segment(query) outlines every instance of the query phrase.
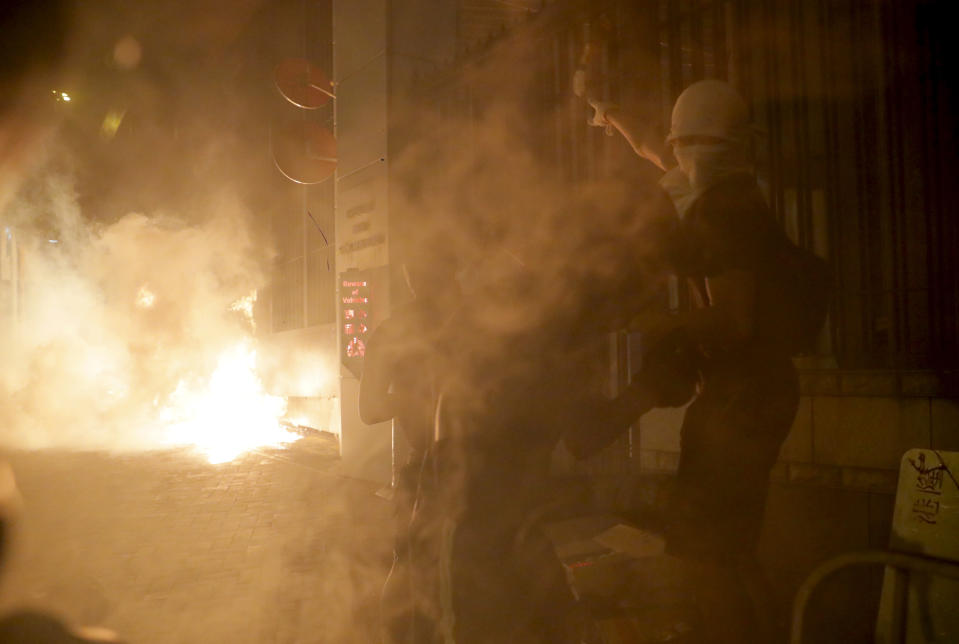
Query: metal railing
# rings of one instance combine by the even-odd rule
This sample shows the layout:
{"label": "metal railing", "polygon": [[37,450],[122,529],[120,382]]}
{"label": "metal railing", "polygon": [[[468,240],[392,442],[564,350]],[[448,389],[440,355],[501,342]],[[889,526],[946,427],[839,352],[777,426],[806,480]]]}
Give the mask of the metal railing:
{"label": "metal railing", "polygon": [[[790,644],[801,644],[805,622],[805,615],[808,603],[816,587],[826,579],[843,569],[854,566],[881,565],[922,574],[939,576],[951,579],[959,580],[959,563],[917,555],[877,550],[868,550],[843,554],[823,562],[813,570],[799,588],[794,599],[790,637]],[[898,593],[893,610],[898,618],[905,610],[905,593]]]}

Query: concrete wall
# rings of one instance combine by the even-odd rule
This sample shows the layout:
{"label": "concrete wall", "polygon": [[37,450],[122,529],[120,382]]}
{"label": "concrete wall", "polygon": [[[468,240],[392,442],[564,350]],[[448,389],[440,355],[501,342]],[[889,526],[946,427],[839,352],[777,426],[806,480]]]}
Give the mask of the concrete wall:
{"label": "concrete wall", "polygon": [[[799,584],[818,562],[840,553],[858,549],[887,547],[901,454],[913,447],[959,450],[959,401],[941,396],[940,378],[930,372],[854,372],[822,371],[801,374],[802,396],[794,425],[781,451],[779,463],[773,470],[760,556],[771,576],[780,606],[786,606]],[[847,571],[825,587],[810,613],[830,622],[822,626],[824,641],[866,642],[875,617],[881,578],[878,570]],[[678,464],[680,442],[679,431],[683,410],[656,410],[643,417],[638,432],[638,466],[644,476],[669,475]]]}
{"label": "concrete wall", "polygon": [[[787,482],[879,491],[893,493],[900,459],[907,449],[919,447],[953,450],[959,448],[959,404],[956,400],[936,395],[935,376],[922,372],[908,373],[862,372],[803,373],[801,378],[803,394],[793,427],[780,453],[780,463],[773,476]],[[670,471],[678,463],[679,431],[683,410],[654,410],[644,417],[640,426],[640,467],[648,471]]]}

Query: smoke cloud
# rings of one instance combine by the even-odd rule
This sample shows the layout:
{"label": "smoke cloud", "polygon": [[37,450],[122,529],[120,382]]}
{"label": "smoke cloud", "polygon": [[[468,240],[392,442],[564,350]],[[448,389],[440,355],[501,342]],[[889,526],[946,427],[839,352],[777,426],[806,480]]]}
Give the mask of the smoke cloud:
{"label": "smoke cloud", "polygon": [[[412,475],[421,494],[404,535],[421,548],[410,555],[435,584],[444,565],[463,572],[460,592],[483,610],[508,614],[506,607],[488,608],[514,591],[523,611],[533,611],[538,593],[563,592],[563,586],[544,588],[554,568],[519,548],[550,548],[516,536],[532,526],[530,516],[551,500],[550,459],[574,414],[588,428],[592,422],[581,403],[609,392],[609,335],[660,293],[665,273],[657,232],[667,208],[655,179],[619,138],[613,139],[586,125],[587,109],[569,93],[552,93],[552,75],[539,66],[543,42],[523,37],[484,58],[483,65],[464,70],[461,83],[424,102],[413,101],[403,122],[414,131],[393,163],[399,189],[391,193],[390,222],[402,231],[395,261],[436,266],[426,292],[435,294],[449,278],[449,256],[458,266],[463,288],[461,303],[446,323],[426,330],[437,348],[434,362],[443,395],[437,430],[442,438],[424,469]],[[439,608],[418,606],[415,594],[400,587],[384,608],[386,619],[400,620],[411,611]],[[451,522],[456,522],[455,547],[443,554]],[[414,329],[408,340],[413,351],[422,345],[422,329]],[[528,618],[545,624],[562,618],[535,615]],[[562,596],[542,601],[560,611]],[[492,640],[510,640],[506,633],[487,634]],[[508,629],[505,623],[482,627]]]}
{"label": "smoke cloud", "polygon": [[[601,128],[588,128],[586,103],[552,87],[552,71],[541,67],[553,60],[540,54],[544,44],[535,37],[512,40],[463,73],[461,84],[427,101],[410,100],[409,113],[397,120],[414,130],[393,164],[398,181],[390,216],[402,233],[394,256],[400,262],[446,264],[448,255],[455,258],[466,294],[470,332],[457,332],[452,344],[464,391],[507,378],[506,370],[522,370],[530,382],[549,372],[548,364],[573,346],[588,344],[601,373],[608,331],[616,329],[660,293],[665,273],[658,231],[671,207],[664,202],[652,165],[636,157],[621,137],[605,137]],[[537,346],[510,358],[513,342]],[[589,386],[606,387],[601,376]]]}
{"label": "smoke cloud", "polygon": [[[654,239],[648,232],[658,210],[656,185],[644,180],[634,157],[621,175],[598,163],[577,179],[561,160],[577,163],[564,137],[574,130],[580,144],[595,147],[599,159],[623,141],[603,142],[602,133],[585,128],[586,109],[570,99],[536,95],[544,71],[526,63],[540,43],[522,39],[474,72],[476,87],[496,88],[460,113],[442,113],[426,101],[409,103],[405,121],[429,126],[409,132],[408,143],[390,161],[397,189],[391,193],[392,256],[396,264],[415,261],[446,266],[443,255],[453,257],[471,300],[450,340],[448,381],[472,427],[499,440],[515,428],[533,434],[545,424],[536,413],[578,387],[603,389],[604,345],[617,317],[651,297],[659,280]],[[0,340],[0,443],[20,447],[61,447],[116,450],[163,446],[162,411],[182,382],[201,382],[214,372],[221,353],[250,336],[249,320],[230,305],[264,285],[270,256],[244,200],[228,188],[251,169],[238,167],[229,128],[183,118],[178,123],[191,134],[217,140],[210,154],[193,157],[193,165],[233,181],[182,182],[186,166],[157,135],[157,159],[144,171],[147,194],[181,193],[188,207],[159,211],[147,208],[115,218],[81,211],[67,170],[48,173],[26,188],[3,216],[24,233],[24,291],[19,325]],[[496,530],[529,507],[552,435],[509,437],[509,450],[472,452],[475,442],[467,441],[451,457],[450,505],[456,506],[487,481],[480,507],[494,498],[516,501],[509,509],[490,504]],[[316,593],[339,611],[370,603],[383,576],[381,562],[338,555],[322,562],[328,571]],[[186,114],[217,114],[238,103],[216,100],[198,83],[194,92],[178,101]],[[334,521],[352,514],[367,499],[326,499],[322,511]],[[354,641],[355,625],[338,625],[327,641]],[[577,376],[553,390],[549,378],[562,373]],[[490,457],[489,468],[476,480],[476,457]],[[136,94],[143,101],[156,98],[155,87]],[[422,525],[422,531],[439,536],[439,525]],[[149,113],[163,113],[163,104],[156,99]],[[511,398],[496,396],[512,386]],[[199,72],[177,69],[186,78]]]}
{"label": "smoke cloud", "polygon": [[0,338],[4,360],[0,368],[0,441],[9,446],[114,449],[155,447],[163,444],[164,433],[157,416],[180,383],[198,386],[214,371],[220,354],[251,336],[251,320],[234,304],[263,286],[269,257],[262,244],[255,243],[248,227],[249,211],[226,189],[209,197],[206,209],[190,222],[175,213],[131,213],[110,224],[89,224],[81,215],[70,176],[59,171],[36,178],[9,207],[3,218],[16,232],[20,246],[20,316]]}

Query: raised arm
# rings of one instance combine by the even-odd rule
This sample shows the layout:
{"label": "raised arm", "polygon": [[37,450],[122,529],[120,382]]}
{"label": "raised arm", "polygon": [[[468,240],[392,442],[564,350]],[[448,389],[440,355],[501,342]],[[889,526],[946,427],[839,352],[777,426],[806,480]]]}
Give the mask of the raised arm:
{"label": "raised arm", "polygon": [[675,163],[669,150],[658,134],[655,127],[651,126],[648,120],[639,117],[613,104],[590,100],[589,104],[596,110],[590,122],[594,126],[612,127],[624,137],[638,156],[648,160],[663,171],[669,170]]}

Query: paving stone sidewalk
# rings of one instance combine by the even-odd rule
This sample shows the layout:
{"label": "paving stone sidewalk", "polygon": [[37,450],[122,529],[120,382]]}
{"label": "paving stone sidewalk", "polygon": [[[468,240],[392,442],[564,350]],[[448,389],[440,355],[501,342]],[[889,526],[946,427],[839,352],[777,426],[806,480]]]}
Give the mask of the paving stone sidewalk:
{"label": "paving stone sidewalk", "polygon": [[264,643],[327,642],[338,644],[373,641],[377,596],[390,562],[389,504],[376,496],[374,485],[336,476],[336,440],[313,437],[289,450],[249,454],[227,464],[211,465],[185,452],[157,452],[129,455],[58,452],[21,452],[0,454],[13,465],[26,504],[16,529],[0,585],[0,613],[22,605],[56,612],[72,623],[110,626],[131,643]]}

